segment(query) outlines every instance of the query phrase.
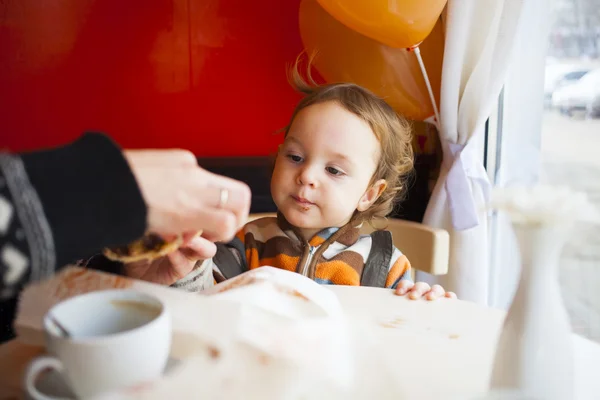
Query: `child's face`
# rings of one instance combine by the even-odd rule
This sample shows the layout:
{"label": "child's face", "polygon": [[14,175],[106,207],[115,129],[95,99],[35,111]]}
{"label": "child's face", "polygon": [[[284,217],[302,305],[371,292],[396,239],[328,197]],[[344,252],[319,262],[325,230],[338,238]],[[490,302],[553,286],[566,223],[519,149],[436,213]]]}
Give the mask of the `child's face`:
{"label": "child's face", "polygon": [[370,181],[376,169],[380,151],[380,145],[376,137],[367,123],[335,102],[327,102],[310,106],[300,111],[293,121],[287,136],[278,153],[271,182],[271,193],[276,205],[290,223],[301,230],[305,238],[309,239],[317,232],[328,227],[340,227],[346,224],[357,209],[364,211],[377,199],[386,182],[379,182],[369,187]]}

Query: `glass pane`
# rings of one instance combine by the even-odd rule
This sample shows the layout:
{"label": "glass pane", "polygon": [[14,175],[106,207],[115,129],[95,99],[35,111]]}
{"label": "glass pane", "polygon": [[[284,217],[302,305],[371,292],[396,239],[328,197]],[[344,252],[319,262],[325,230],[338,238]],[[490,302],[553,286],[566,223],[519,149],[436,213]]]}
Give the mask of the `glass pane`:
{"label": "glass pane", "polygon": [[[600,0],[555,0],[553,4],[550,40],[545,73],[544,113],[542,133],[542,163],[541,180],[546,183],[566,185],[578,190],[586,191],[593,202],[600,208]],[[578,232],[571,239],[561,257],[561,274],[563,293],[575,332],[600,342],[600,227],[582,223]]]}

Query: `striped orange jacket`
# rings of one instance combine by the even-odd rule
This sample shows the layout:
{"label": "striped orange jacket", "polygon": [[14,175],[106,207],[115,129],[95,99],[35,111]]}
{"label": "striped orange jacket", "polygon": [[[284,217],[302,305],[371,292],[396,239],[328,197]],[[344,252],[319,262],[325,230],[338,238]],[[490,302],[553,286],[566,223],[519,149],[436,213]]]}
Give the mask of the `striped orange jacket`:
{"label": "striped orange jacket", "polygon": [[300,273],[322,284],[376,286],[394,289],[400,280],[410,279],[410,264],[406,257],[393,245],[390,231],[379,231],[370,235],[360,235],[359,228],[349,224],[343,227],[324,229],[308,241],[304,240],[280,213],[277,218],[270,217],[248,222],[231,243],[217,245],[217,253],[213,259],[204,261],[196,267],[194,271],[172,286],[191,291],[199,291],[213,284],[238,275],[248,270],[264,266],[270,266]]}
{"label": "striped orange jacket", "polygon": [[332,228],[324,229],[308,241],[304,240],[280,213],[277,218],[273,217],[263,218],[247,223],[230,243],[218,245],[215,257],[199,264],[190,274],[172,285],[190,291],[199,291],[218,282],[231,278],[251,269],[266,266],[271,266],[299,273],[323,284],[395,288],[400,280],[410,279],[410,262],[392,243],[391,233],[387,231],[379,231],[369,235],[361,235],[358,228],[349,224],[340,228]]}

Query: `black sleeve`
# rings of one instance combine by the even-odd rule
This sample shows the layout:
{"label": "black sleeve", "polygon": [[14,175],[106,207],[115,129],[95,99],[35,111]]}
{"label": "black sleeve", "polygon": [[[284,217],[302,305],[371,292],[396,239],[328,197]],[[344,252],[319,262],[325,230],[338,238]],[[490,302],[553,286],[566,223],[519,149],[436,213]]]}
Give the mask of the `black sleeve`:
{"label": "black sleeve", "polygon": [[[38,151],[20,155],[0,154],[0,172],[3,176],[4,189],[0,193],[0,226],[3,216],[9,219],[8,228],[4,231],[0,228],[0,298],[13,297],[23,284],[52,276],[57,269],[80,258],[99,252],[103,247],[128,243],[142,236],[146,227],[146,206],[136,181],[119,147],[105,135],[89,132],[70,145],[50,150]],[[8,258],[1,255],[8,254]]]}

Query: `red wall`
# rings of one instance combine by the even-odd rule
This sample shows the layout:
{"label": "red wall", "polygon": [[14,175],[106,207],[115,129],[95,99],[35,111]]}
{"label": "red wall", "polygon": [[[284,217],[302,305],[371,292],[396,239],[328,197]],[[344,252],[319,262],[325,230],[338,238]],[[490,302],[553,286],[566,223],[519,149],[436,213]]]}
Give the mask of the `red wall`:
{"label": "red wall", "polygon": [[125,147],[186,147],[201,156],[264,155],[271,153],[281,140],[274,132],[285,125],[298,98],[286,81],[285,68],[303,50],[298,32],[298,0],[5,0],[0,3],[0,107],[1,113],[0,146],[15,151],[67,143],[86,130],[99,130],[107,132]]}

